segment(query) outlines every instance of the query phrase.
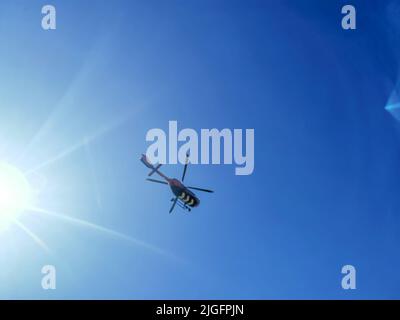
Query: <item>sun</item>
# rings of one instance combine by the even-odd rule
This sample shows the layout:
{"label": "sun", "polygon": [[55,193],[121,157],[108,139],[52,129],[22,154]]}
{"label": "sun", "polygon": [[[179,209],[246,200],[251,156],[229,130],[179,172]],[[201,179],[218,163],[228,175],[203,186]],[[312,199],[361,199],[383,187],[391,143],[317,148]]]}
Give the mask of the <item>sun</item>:
{"label": "sun", "polygon": [[15,167],[6,163],[0,163],[0,231],[2,231],[15,221],[15,219],[31,205],[32,199],[32,192],[28,181],[22,172]]}

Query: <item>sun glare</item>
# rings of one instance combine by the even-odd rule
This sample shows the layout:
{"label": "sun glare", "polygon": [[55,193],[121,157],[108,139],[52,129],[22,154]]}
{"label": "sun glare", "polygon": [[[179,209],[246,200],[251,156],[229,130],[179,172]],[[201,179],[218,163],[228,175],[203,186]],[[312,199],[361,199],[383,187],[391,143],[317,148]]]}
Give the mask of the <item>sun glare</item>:
{"label": "sun glare", "polygon": [[31,189],[27,180],[22,172],[15,167],[5,163],[0,163],[0,231],[5,229],[14,222],[17,217],[31,205],[32,197]]}

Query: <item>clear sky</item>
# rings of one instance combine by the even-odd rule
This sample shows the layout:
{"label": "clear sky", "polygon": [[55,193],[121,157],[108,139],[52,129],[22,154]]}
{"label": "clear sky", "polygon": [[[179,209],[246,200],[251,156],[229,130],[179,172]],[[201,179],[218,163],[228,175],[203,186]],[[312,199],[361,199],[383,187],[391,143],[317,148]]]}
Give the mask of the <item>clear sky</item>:
{"label": "clear sky", "polygon": [[[42,212],[25,212],[18,219],[32,234],[15,224],[0,234],[0,298],[30,298],[215,299],[400,298],[400,232],[400,123],[385,107],[396,86],[399,68],[400,5],[393,1],[350,1],[357,8],[357,31],[344,31],[341,27],[341,7],[349,1],[246,0],[160,1],[50,0],[57,10],[57,30],[45,32],[41,27],[43,1],[3,0],[0,4],[0,160],[21,169],[37,192],[36,205]],[[187,184],[215,189],[215,194],[199,194],[202,204],[189,214],[179,210],[169,216],[171,192],[167,187],[144,182],[148,171],[139,161],[140,154],[146,151],[145,133],[152,128],[167,130],[169,120],[177,120],[179,128],[255,129],[255,172],[249,176],[235,176],[234,166],[200,165],[188,167]],[[341,287],[341,267],[348,263],[357,268],[357,291],[344,291]],[[44,291],[41,287],[41,267],[48,263],[57,268],[57,290]],[[180,178],[182,165],[166,165],[162,170],[168,175]]]}

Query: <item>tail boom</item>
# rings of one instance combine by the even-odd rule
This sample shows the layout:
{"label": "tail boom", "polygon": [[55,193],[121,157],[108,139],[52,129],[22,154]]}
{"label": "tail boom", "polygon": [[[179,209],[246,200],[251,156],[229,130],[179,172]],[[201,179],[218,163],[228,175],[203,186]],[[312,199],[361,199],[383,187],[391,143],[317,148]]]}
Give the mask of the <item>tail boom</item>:
{"label": "tail boom", "polygon": [[148,175],[148,176],[152,176],[155,172],[166,180],[169,181],[170,179],[161,172],[160,173],[159,169],[162,165],[163,164],[158,164],[156,167],[150,162],[145,154],[142,154],[140,161],[148,168],[152,170],[151,171]]}

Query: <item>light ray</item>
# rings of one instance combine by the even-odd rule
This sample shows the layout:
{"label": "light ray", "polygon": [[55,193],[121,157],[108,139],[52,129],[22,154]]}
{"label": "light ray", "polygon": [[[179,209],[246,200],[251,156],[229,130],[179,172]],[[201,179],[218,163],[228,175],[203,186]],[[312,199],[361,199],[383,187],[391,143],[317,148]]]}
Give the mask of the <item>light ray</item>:
{"label": "light ray", "polygon": [[76,143],[66,148],[62,151],[56,155],[46,160],[42,163],[31,169],[25,172],[26,175],[29,175],[38,171],[43,168],[48,166],[64,158],[79,149],[99,138],[103,136],[121,125],[130,118],[129,114],[121,117],[117,119],[112,123],[101,128],[94,133],[82,139]]}
{"label": "light ray", "polygon": [[110,38],[109,34],[105,34],[94,42],[92,47],[88,53],[86,59],[77,72],[69,85],[54,108],[50,113],[47,118],[38,130],[17,160],[18,161],[24,158],[37,144],[43,140],[45,136],[51,132],[59,121],[66,117],[66,112],[70,112],[72,107],[76,106],[74,102],[77,95],[84,90],[85,86],[89,83],[93,72],[104,59],[107,55],[111,47],[109,43]]}
{"label": "light ray", "polygon": [[96,203],[99,210],[102,210],[102,200],[100,192],[98,187],[97,180],[96,171],[95,173],[94,166],[92,152],[91,153],[90,147],[88,143],[86,143],[85,146],[85,152],[87,165],[88,165],[91,176],[91,182],[95,195]]}
{"label": "light ray", "polygon": [[49,248],[43,240],[42,240],[28,228],[26,226],[16,219],[14,219],[13,222],[29,236],[33,239],[35,243],[39,245],[46,253],[51,253],[51,252]]}
{"label": "light ray", "polygon": [[396,104],[391,104],[386,106],[385,109],[389,111],[396,110],[396,109],[400,109],[400,103],[394,103]]}
{"label": "light ray", "polygon": [[36,207],[31,207],[30,211],[43,214],[65,221],[73,224],[91,229],[113,237],[117,239],[123,240],[138,246],[149,250],[160,255],[168,257],[181,262],[185,262],[182,259],[158,247],[137,239],[119,232],[96,224],[88,221],[77,218],[72,217],[67,215]]}

